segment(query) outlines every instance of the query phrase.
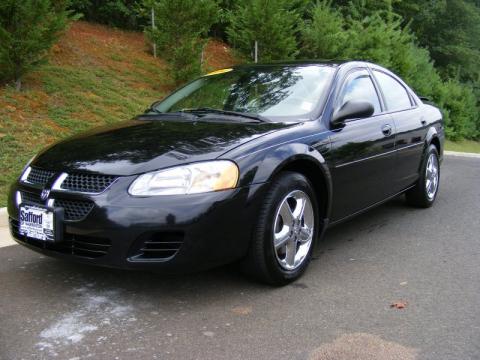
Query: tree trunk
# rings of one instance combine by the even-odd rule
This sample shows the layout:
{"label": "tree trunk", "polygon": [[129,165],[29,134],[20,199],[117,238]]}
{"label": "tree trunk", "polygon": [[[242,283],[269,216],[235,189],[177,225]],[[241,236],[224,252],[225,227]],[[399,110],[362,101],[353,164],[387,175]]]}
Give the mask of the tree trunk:
{"label": "tree trunk", "polygon": [[17,91],[20,91],[22,86],[22,81],[20,77],[16,79],[15,82],[15,87]]}

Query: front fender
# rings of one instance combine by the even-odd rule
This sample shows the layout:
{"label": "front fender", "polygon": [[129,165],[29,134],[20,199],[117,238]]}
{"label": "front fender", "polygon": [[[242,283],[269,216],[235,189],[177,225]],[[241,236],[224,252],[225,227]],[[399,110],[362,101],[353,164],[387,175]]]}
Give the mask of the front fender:
{"label": "front fender", "polygon": [[434,137],[438,137],[438,133],[437,129],[433,126],[431,126],[428,130],[425,139],[425,145],[428,146],[431,142]]}
{"label": "front fender", "polygon": [[445,137],[440,125],[438,130],[436,126],[431,126],[428,130],[425,139],[424,153],[428,149],[429,145],[434,141],[438,141],[439,148],[439,152],[440,162],[443,158],[444,146]]}
{"label": "front fender", "polygon": [[[316,168],[320,172],[325,184],[327,196],[327,204],[331,204],[332,186],[331,174],[324,157],[315,147],[300,143],[289,143],[278,146],[274,149],[267,149],[248,155],[236,160],[240,168],[240,173],[244,175],[240,181],[240,186],[247,186],[253,184],[268,183],[280,172],[294,163],[300,161],[307,161]],[[327,214],[329,214],[328,208],[326,209]]]}

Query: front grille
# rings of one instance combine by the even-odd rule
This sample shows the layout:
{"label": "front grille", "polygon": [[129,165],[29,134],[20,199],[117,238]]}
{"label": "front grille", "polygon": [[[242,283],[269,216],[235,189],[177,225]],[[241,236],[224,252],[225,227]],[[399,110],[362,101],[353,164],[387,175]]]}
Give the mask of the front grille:
{"label": "front grille", "polygon": [[53,171],[46,170],[32,167],[30,172],[27,178],[27,180],[29,183],[41,185],[43,186],[47,184],[51,178],[55,175],[55,172]]}
{"label": "front grille", "polygon": [[60,207],[64,208],[65,214],[65,220],[69,220],[76,221],[80,220],[86,217],[94,207],[93,203],[89,201],[79,200],[75,200],[55,199],[54,203],[55,207]]}
{"label": "front grille", "polygon": [[62,242],[48,242],[29,238],[19,234],[19,221],[10,218],[10,223],[12,234],[19,240],[24,243],[43,249],[55,251],[60,253],[73,255],[86,258],[98,258],[106,255],[111,247],[111,243],[110,239],[106,238],[88,236],[65,233],[63,237],[64,238]]}
{"label": "front grille", "polygon": [[116,180],[116,176],[106,175],[78,174],[69,174],[66,178],[61,185],[61,188],[67,190],[79,192],[92,193],[98,193],[102,192],[106,189]]}
{"label": "front grille", "polygon": [[[65,213],[64,219],[71,221],[78,221],[84,219],[90,212],[94,208],[94,203],[90,201],[84,200],[54,199],[54,207],[60,207],[64,208]],[[23,191],[21,193],[22,202],[40,205],[44,206],[45,202],[41,200],[40,195]]]}
{"label": "front grille", "polygon": [[162,260],[166,260],[175,256],[181,247],[184,241],[184,234],[181,232],[158,232],[160,233],[155,233],[148,237],[147,240],[140,238],[136,243],[131,250],[131,259],[134,260],[146,259],[155,260],[155,259]]}
{"label": "front grille", "polygon": [[45,205],[45,202],[41,200],[40,195],[32,193],[26,192],[21,192],[22,203],[23,202],[37,204],[41,205]]}

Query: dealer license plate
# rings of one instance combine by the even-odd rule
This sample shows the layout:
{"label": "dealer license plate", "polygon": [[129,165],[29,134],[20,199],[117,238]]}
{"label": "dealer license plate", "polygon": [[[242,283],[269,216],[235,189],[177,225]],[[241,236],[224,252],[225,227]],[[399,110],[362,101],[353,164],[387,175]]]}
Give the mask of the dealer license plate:
{"label": "dealer license plate", "polygon": [[20,222],[19,233],[30,238],[46,241],[55,241],[55,219],[54,212],[48,209],[37,206],[23,205],[20,208],[19,216]]}

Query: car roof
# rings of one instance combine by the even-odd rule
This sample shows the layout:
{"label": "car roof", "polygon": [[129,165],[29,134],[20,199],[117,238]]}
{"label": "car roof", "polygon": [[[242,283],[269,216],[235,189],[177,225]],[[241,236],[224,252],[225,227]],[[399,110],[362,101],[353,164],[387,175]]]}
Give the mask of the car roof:
{"label": "car roof", "polygon": [[336,67],[351,66],[379,66],[365,61],[349,60],[296,60],[294,61],[280,61],[264,63],[257,63],[243,64],[234,66],[234,68],[244,69],[247,68],[253,68],[272,67],[281,66],[290,67],[309,65],[320,65]]}
{"label": "car roof", "polygon": [[237,65],[233,66],[234,69],[259,69],[269,67],[297,67],[302,66],[315,65],[328,66],[336,68],[341,68],[345,70],[353,69],[357,67],[367,67],[371,69],[377,69],[385,72],[398,78],[400,78],[390,70],[381,66],[367,61],[355,60],[320,60],[301,60],[263,63],[251,64],[253,63]]}

